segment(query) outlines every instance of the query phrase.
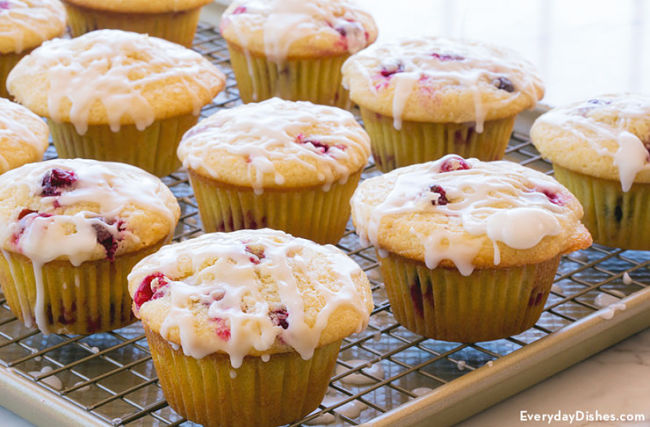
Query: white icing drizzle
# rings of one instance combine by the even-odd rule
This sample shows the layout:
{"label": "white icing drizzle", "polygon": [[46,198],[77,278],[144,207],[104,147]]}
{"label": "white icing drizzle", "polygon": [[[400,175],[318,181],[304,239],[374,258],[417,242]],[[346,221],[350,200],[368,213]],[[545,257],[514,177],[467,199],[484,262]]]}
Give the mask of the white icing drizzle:
{"label": "white icing drizzle", "polygon": [[[358,20],[358,14],[361,10],[352,1],[344,0],[235,0],[224,14],[221,25],[227,25],[234,35],[238,45],[242,48],[247,61],[249,74],[253,77],[252,60],[250,50],[251,38],[258,37],[260,31],[263,38],[264,54],[270,60],[279,64],[284,62],[295,42],[311,36],[317,39],[329,36],[341,39],[340,44],[350,53],[354,53],[364,48],[368,43],[366,30]],[[253,99],[257,99],[256,79],[254,77]]]}
{"label": "white icing drizzle", "polygon": [[411,390],[412,393],[419,397],[430,393],[434,390],[433,389],[426,387],[419,387]]}
{"label": "white icing drizzle", "polygon": [[[198,77],[209,65],[199,54],[171,42],[142,34],[116,30],[97,30],[73,39],[59,39],[46,42],[27,57],[38,61],[39,66],[48,70],[46,76],[48,83],[47,103],[49,116],[56,121],[65,121],[65,106],[69,104],[69,118],[78,133],[82,135],[86,133],[91,112],[99,103],[105,110],[109,125],[113,132],[119,131],[122,123],[134,123],[138,130],[144,130],[155,121],[154,108],[143,92],[143,88],[158,84],[163,85],[171,79],[178,79],[185,89],[187,98],[192,103],[194,115],[198,115],[204,104],[196,85],[208,90],[207,86]],[[15,76],[12,72],[8,79],[8,86]]]}
{"label": "white icing drizzle", "polygon": [[[344,361],[353,368],[364,366],[360,371],[347,375],[341,379],[342,382],[354,385],[366,385],[375,383],[376,381],[373,377],[383,379],[384,377],[384,370],[380,362],[373,364],[369,361],[357,359]],[[349,371],[349,369],[342,365],[337,365],[336,370],[336,376],[341,375]]]}
{"label": "white icing drizzle", "polygon": [[14,53],[20,53],[25,49],[32,46],[25,46],[25,37],[27,33],[36,33],[42,41],[47,39],[51,31],[52,27],[60,27],[62,33],[64,28],[66,20],[65,10],[58,0],[3,0],[1,3],[5,6],[0,6],[0,43],[7,39],[11,41],[14,46]]}
{"label": "white icing drizzle", "polygon": [[[185,167],[196,170],[205,170],[213,177],[219,179],[225,171],[215,168],[211,161],[215,149],[222,149],[232,155],[246,159],[248,179],[257,194],[263,193],[265,176],[272,175],[276,185],[284,185],[286,178],[276,167],[276,163],[292,161],[313,173],[326,191],[337,181],[345,184],[350,174],[359,169],[351,170],[348,164],[363,165],[369,154],[369,138],[349,112],[333,107],[317,105],[302,101],[295,102],[272,98],[259,103],[251,103],[230,109],[222,110],[197,125],[186,133],[178,149],[178,154]],[[324,154],[319,144],[328,145],[328,151]]]}
{"label": "white icing drizzle", "polygon": [[[46,384],[52,388],[56,390],[60,390],[63,388],[63,384],[61,380],[55,375],[51,375],[41,380],[42,383]],[[45,366],[39,371],[31,371],[27,373],[33,377],[37,377],[41,375],[46,374],[54,370],[49,366]]]}
{"label": "white icing drizzle", "polygon": [[[486,236],[493,242],[501,242],[514,249],[529,249],[534,247],[546,236],[558,235],[562,229],[556,216],[564,209],[552,203],[539,190],[560,191],[560,185],[546,179],[540,180],[528,175],[526,179],[531,186],[525,186],[517,173],[505,172],[514,167],[509,161],[481,162],[476,159],[466,159],[471,169],[440,172],[440,166],[449,159],[456,159],[457,155],[448,155],[436,161],[397,170],[377,179],[392,175],[398,176],[390,192],[383,201],[373,208],[366,227],[357,228],[357,232],[375,246],[379,248],[379,232],[382,221],[386,216],[425,213],[436,211],[447,216],[450,223],[461,225],[463,230],[473,236]],[[424,247],[426,268],[433,269],[444,259],[452,261],[462,275],[470,275],[474,269],[473,260],[483,245],[481,239],[470,239],[443,226],[431,227],[424,235],[411,228],[412,236],[421,242]],[[355,218],[363,218],[363,202],[359,201],[360,195],[358,190],[351,201]],[[440,195],[430,190],[431,185],[439,185],[445,192],[449,203],[445,205],[434,205]],[[501,263],[498,247],[494,244],[494,265]]]}
{"label": "white icing drizzle", "polygon": [[623,276],[622,277],[623,282],[625,285],[629,285],[633,283],[633,281],[631,277],[628,272],[624,272]]}
{"label": "white icing drizzle", "polygon": [[[177,329],[184,354],[198,359],[217,351],[229,354],[233,369],[240,367],[245,356],[254,350],[261,352],[268,350],[279,340],[294,349],[305,359],[309,359],[319,344],[320,337],[331,316],[339,307],[348,306],[358,312],[360,321],[355,328],[360,332],[367,324],[369,315],[364,296],[360,292],[353,278],[361,272],[360,267],[332,245],[320,246],[308,240],[296,238],[279,231],[264,229],[255,231],[247,230],[230,233],[214,233],[173,245],[169,245],[140,262],[129,275],[129,282],[144,278],[153,273],[161,273],[170,278],[182,276],[183,280],[171,281],[164,297],[169,299],[170,306],[159,331],[163,338],[170,339],[171,330]],[[328,260],[335,278],[334,282],[324,281],[309,273],[309,259],[317,254]],[[305,298],[309,298],[305,292],[324,303],[315,315],[313,326],[307,324]],[[270,314],[280,308],[286,310],[286,328],[272,320]],[[273,291],[260,281],[259,277],[272,282],[277,288],[277,300],[269,301],[268,293]],[[296,276],[299,272],[311,278],[308,292],[302,288]],[[197,322],[199,314],[206,317],[217,331],[207,330]],[[256,263],[251,261],[252,252],[247,251],[247,246],[255,248],[256,253],[262,253]],[[190,276],[186,270],[187,265],[193,266]],[[305,257],[305,251],[313,253]]]}
{"label": "white icing drizzle", "polygon": [[274,62],[282,62],[286,59],[293,43],[309,35],[327,34],[331,36],[344,37],[347,52],[354,53],[366,46],[367,42],[364,28],[357,20],[357,14],[361,10],[353,2],[346,0],[331,0],[327,1],[311,0],[235,0],[223,17],[232,28],[238,38],[239,45],[246,50],[250,42],[248,38],[255,34],[255,30],[260,29],[263,35],[265,55]]}
{"label": "white icing drizzle", "polygon": [[[538,118],[541,123],[551,124],[575,135],[587,143],[590,149],[599,155],[611,158],[613,164],[618,170],[619,178],[623,192],[628,192],[639,172],[650,170],[650,156],[647,148],[637,135],[630,130],[634,128],[632,120],[646,119],[650,113],[650,99],[640,95],[627,94],[625,95],[604,95],[583,102],[553,109]],[[613,141],[616,148],[612,148]]]}
{"label": "white icing drizzle", "polygon": [[[97,232],[93,225],[101,227],[115,236],[119,235],[137,244],[139,237],[127,230],[120,232],[118,228],[119,215],[129,205],[158,213],[169,221],[169,233],[173,235],[178,213],[166,205],[160,194],[168,190],[158,178],[130,165],[81,159],[57,159],[44,162],[29,164],[3,174],[0,178],[0,185],[17,182],[28,186],[30,198],[40,199],[38,213],[52,216],[29,214],[19,221],[18,216],[24,206],[18,207],[14,215],[0,217],[0,241],[4,245],[3,254],[8,261],[7,249],[21,253],[32,261],[36,285],[36,297],[35,314],[37,326],[45,333],[49,332],[45,310],[42,267],[45,263],[61,258],[69,260],[72,265],[79,266],[85,261],[104,258],[107,250],[98,242]],[[77,178],[74,184],[63,189],[58,196],[41,197],[43,177],[54,168],[74,172]],[[57,206],[64,207],[92,202],[99,206],[99,213],[83,210],[71,215],[53,214]],[[30,326],[31,319],[22,307],[26,325]],[[79,278],[75,276],[75,283],[78,288]],[[12,268],[12,275],[16,277]]]}
{"label": "white icing drizzle", "polygon": [[[456,88],[462,91],[469,91],[474,99],[476,132],[481,133],[487,112],[491,109],[496,109],[506,106],[519,96],[527,97],[534,106],[536,102],[539,82],[532,74],[532,65],[512,52],[480,43],[456,41],[442,38],[422,37],[415,39],[400,39],[393,41],[377,43],[351,57],[343,66],[343,87],[349,88],[351,74],[356,73],[363,74],[372,94],[380,92],[393,82],[392,113],[395,128],[400,130],[404,109],[415,91],[422,90],[433,92],[442,88]],[[486,102],[481,95],[485,90],[485,84],[494,85],[494,80],[505,76],[515,88],[512,94],[501,90],[505,96]],[[387,77],[381,74],[387,72],[395,72]]]}

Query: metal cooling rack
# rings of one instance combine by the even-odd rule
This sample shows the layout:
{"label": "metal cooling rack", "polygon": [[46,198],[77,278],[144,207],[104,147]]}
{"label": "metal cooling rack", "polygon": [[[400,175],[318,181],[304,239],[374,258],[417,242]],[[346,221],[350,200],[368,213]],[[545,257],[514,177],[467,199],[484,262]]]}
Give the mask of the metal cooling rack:
{"label": "metal cooling rack", "polygon": [[[613,249],[596,245],[563,258],[543,314],[535,326],[522,334],[501,340],[472,344],[452,343],[423,338],[402,327],[393,319],[373,248],[362,246],[350,227],[338,245],[366,270],[371,281],[375,305],[368,329],[345,340],[341,349],[336,372],[332,378],[329,393],[336,403],[323,406],[305,419],[304,423],[327,414],[339,425],[357,425],[375,419],[397,414],[404,408],[418,408],[415,391],[424,387],[443,394],[463,382],[457,380],[485,365],[489,367],[515,359],[534,343],[558,330],[565,330],[601,309],[598,299],[634,296],[650,286],[650,252]],[[116,331],[86,336],[60,335],[45,336],[37,330],[27,328],[14,317],[0,293],[0,370],[8,377],[16,374],[18,383],[37,385],[42,394],[39,400],[52,405],[66,405],[100,424],[125,425],[193,425],[175,413],[167,404],[158,383],[141,325],[137,323]],[[203,112],[203,116],[240,104],[225,42],[210,26],[201,24],[193,48],[208,58],[229,76],[226,88]],[[184,240],[202,233],[195,200],[185,172],[177,172],[163,179],[180,201],[182,213],[175,240]],[[514,132],[506,158],[551,174],[551,165],[541,159],[525,134]],[[645,324],[618,334],[608,345],[649,324]],[[26,409],[12,407],[0,397],[0,402],[26,417]],[[364,173],[365,178],[378,173],[371,164]],[[534,383],[554,373],[556,368],[529,382]],[[368,364],[356,366],[349,361],[361,359]],[[519,385],[498,399],[523,389]],[[56,157],[51,146],[45,157]],[[350,384],[353,374],[361,384]],[[37,403],[32,397],[22,401]],[[593,325],[606,322],[603,317]],[[474,413],[486,405],[474,407]]]}

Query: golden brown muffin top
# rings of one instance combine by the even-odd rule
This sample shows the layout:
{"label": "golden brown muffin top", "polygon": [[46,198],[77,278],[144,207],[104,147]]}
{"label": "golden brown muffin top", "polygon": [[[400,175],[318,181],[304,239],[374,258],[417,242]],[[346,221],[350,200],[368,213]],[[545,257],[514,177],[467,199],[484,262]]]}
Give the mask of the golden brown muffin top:
{"label": "golden brown muffin top", "polygon": [[45,122],[26,108],[5,99],[0,98],[0,174],[27,163],[41,160],[48,145],[49,130]]}
{"label": "golden brown muffin top", "polygon": [[152,246],[172,236],[180,214],[178,203],[169,189],[157,177],[128,164],[81,159],[56,159],[47,161],[27,164],[0,175],[0,244],[2,249],[23,254],[37,264],[41,264],[56,260],[67,260],[76,266],[86,261],[105,259],[113,260],[117,256]]}
{"label": "golden brown muffin top", "polygon": [[387,174],[366,180],[360,185],[352,199],[352,216],[358,235],[370,242],[381,252],[388,251],[410,259],[423,262],[431,269],[438,266],[458,269],[464,276],[472,273],[473,269],[511,267],[543,262],[558,255],[589,247],[592,238],[580,221],[583,215],[582,206],[570,192],[552,178],[544,174],[508,161],[482,162],[476,159],[464,159],[455,155],[448,155],[437,161],[397,169]]}
{"label": "golden brown muffin top", "polygon": [[313,58],[348,55],[358,51],[373,43],[377,36],[377,28],[371,14],[358,7],[353,0],[235,0],[224,13],[220,26],[221,33],[228,42],[257,56],[263,56],[275,61],[282,61],[286,59]]}
{"label": "golden brown muffin top", "polygon": [[296,102],[274,98],[258,103],[251,103],[229,109],[222,110],[202,121],[186,133],[178,148],[178,154],[184,166],[203,176],[236,186],[253,187],[258,193],[270,188],[301,188],[313,186],[323,186],[326,191],[335,182],[345,182],[349,176],[364,167],[370,154],[370,143],[368,135],[349,112],[335,107],[318,105],[302,101]]}
{"label": "golden brown muffin top", "polygon": [[352,56],[343,65],[343,85],[349,88],[351,99],[361,106],[395,119],[395,128],[401,128],[401,120],[431,122],[476,122],[478,132],[482,129],[482,122],[513,116],[525,109],[532,108],[543,95],[544,91],[541,80],[532,64],[510,50],[477,42],[453,40],[435,37],[421,37],[378,43]]}
{"label": "golden brown muffin top", "polygon": [[360,267],[341,251],[332,245],[321,245],[272,229],[255,230],[242,230],[230,233],[213,233],[162,248],[138,263],[129,276],[129,290],[134,300],[134,312],[146,326],[173,344],[180,346],[186,355],[198,358],[217,352],[229,354],[233,368],[239,367],[246,355],[261,356],[296,350],[304,359],[311,357],[315,348],[337,341],[366,327],[373,305],[369,282]]}
{"label": "golden brown muffin top", "polygon": [[20,53],[38,46],[45,41],[63,35],[66,28],[66,12],[60,0],[0,0],[0,53],[4,54],[11,53]]}
{"label": "golden brown muffin top", "polygon": [[636,94],[611,94],[596,97],[553,109],[538,118],[531,129],[531,139],[536,147],[544,157],[556,164],[577,172],[604,179],[620,181],[623,191],[628,191],[633,183],[650,183],[650,97]]}
{"label": "golden brown muffin top", "polygon": [[142,34],[117,30],[98,30],[73,39],[60,39],[47,42],[22,59],[10,73],[7,80],[8,90],[16,100],[38,114],[60,122],[69,122],[74,124],[78,133],[85,134],[88,125],[109,125],[113,131],[118,131],[121,125],[134,124],[141,130],[149,126],[156,120],[192,113],[198,115],[201,108],[212,100],[225,84],[225,77],[217,68],[199,54],[174,43]]}

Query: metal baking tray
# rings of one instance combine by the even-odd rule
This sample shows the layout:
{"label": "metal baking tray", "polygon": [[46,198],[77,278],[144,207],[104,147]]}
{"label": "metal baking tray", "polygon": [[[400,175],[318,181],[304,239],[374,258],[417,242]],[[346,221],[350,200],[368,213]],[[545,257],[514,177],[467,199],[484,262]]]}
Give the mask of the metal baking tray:
{"label": "metal baking tray", "polygon": [[[361,265],[371,279],[375,306],[367,331],[344,340],[326,400],[319,410],[294,425],[312,423],[322,420],[343,426],[371,423],[378,426],[401,425],[445,425],[457,422],[645,328],[650,326],[650,252],[628,251],[596,245],[563,258],[543,314],[535,326],[524,333],[506,339],[472,344],[444,342],[418,336],[399,325],[392,316],[373,249],[362,245],[350,227],[338,245]],[[168,406],[158,383],[141,325],[137,323],[119,330],[86,336],[44,334],[26,327],[14,317],[0,293],[0,404],[38,425],[90,425],[192,426]],[[205,117],[222,108],[229,108],[240,104],[224,41],[211,26],[200,24],[193,48],[222,69],[228,76],[227,88],[202,113]],[[163,179],[180,201],[182,216],[174,238],[178,241],[194,237],[202,233],[195,200],[186,173],[179,171]],[[552,174],[551,165],[541,159],[526,135],[533,116],[524,114],[518,122],[505,158]],[[364,178],[378,173],[371,163],[364,172]],[[56,157],[51,146],[45,157]],[[616,308],[602,306],[614,302]]]}

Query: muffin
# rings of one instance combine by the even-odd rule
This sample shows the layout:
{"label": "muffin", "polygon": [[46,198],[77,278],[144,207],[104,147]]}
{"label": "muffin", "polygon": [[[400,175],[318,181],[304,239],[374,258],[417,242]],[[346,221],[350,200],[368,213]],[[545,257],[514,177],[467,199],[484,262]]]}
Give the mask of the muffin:
{"label": "muffin", "polygon": [[45,122],[26,108],[5,99],[0,98],[0,174],[27,163],[41,160],[48,146],[48,128]]}
{"label": "muffin", "polygon": [[192,45],[202,7],[212,0],[121,0],[117,1],[95,0],[63,0],[67,13],[72,36],[77,37],[88,32],[100,29],[117,29],[142,33],[161,38],[188,47]]}
{"label": "muffin", "polygon": [[19,60],[33,49],[45,41],[63,35],[66,29],[66,17],[64,8],[59,0],[5,0],[0,2],[0,97],[9,97],[5,83],[9,73]]}
{"label": "muffin", "polygon": [[358,183],[370,153],[369,137],[349,112],[333,107],[316,105],[302,101],[294,102],[274,98],[258,103],[253,103],[221,111],[202,121],[184,136],[177,153],[187,169],[196,198],[204,228],[208,232],[269,227],[322,243],[336,243],[343,235],[350,213],[349,201]]}
{"label": "muffin", "polygon": [[542,155],[553,163],[556,178],[568,188],[581,202],[585,210],[584,223],[592,234],[596,243],[612,247],[642,250],[650,250],[650,229],[647,225],[650,218],[647,212],[650,202],[650,97],[633,94],[605,95],[553,109],[538,118],[531,129],[531,139]]}
{"label": "muffin", "polygon": [[377,27],[369,13],[361,9],[351,0],[306,0],[302,1],[280,0],[234,0],[224,13],[220,25],[221,34],[227,42],[232,66],[237,81],[241,99],[245,102],[260,101],[276,96],[286,99],[311,101],[318,104],[331,105],[347,108],[349,104],[348,93],[341,86],[341,65],[352,54],[374,42],[377,36]]}
{"label": "muffin", "polygon": [[542,83],[533,66],[511,51],[476,42],[450,40],[436,37],[420,37],[387,42],[374,45],[352,56],[343,66],[343,85],[350,90],[350,98],[360,107],[365,126],[371,138],[374,159],[379,169],[385,172],[402,166],[434,160],[451,153],[487,160],[501,159],[504,155],[517,114],[526,108],[532,108],[543,95]]}
{"label": "muffin", "polygon": [[25,165],[0,175],[0,284],[12,312],[29,327],[36,325],[43,333],[85,334],[116,329],[134,321],[131,311],[131,299],[128,293],[127,275],[132,267],[145,256],[155,251],[171,239],[180,213],[175,197],[159,179],[131,165],[80,159],[58,159]]}
{"label": "muffin", "polygon": [[129,276],[129,289],[134,301],[133,309],[143,324],[161,387],[170,406],[181,415],[206,426],[238,425],[275,426],[298,420],[317,408],[327,390],[342,339],[365,328],[373,305],[368,279],[359,266],[333,245],[324,246],[274,230],[263,229],[210,234],[165,247],[137,264]]}
{"label": "muffin", "polygon": [[352,217],[359,236],[375,245],[386,289],[395,318],[405,327],[423,336],[449,341],[472,342],[499,339],[519,333],[533,326],[541,314],[562,255],[591,245],[591,236],[580,222],[583,212],[578,200],[563,186],[544,174],[508,161],[485,162],[448,155],[437,161],[402,168],[362,182],[352,200]]}
{"label": "muffin", "polygon": [[22,59],[9,75],[7,84],[11,95],[38,115],[47,117],[59,157],[70,158],[78,157],[121,162],[132,164],[159,176],[167,175],[179,167],[175,152],[182,135],[197,122],[199,111],[224,87],[225,77],[219,70],[199,54],[164,40],[140,34],[115,30],[100,30],[72,39],[60,39],[47,42]]}

